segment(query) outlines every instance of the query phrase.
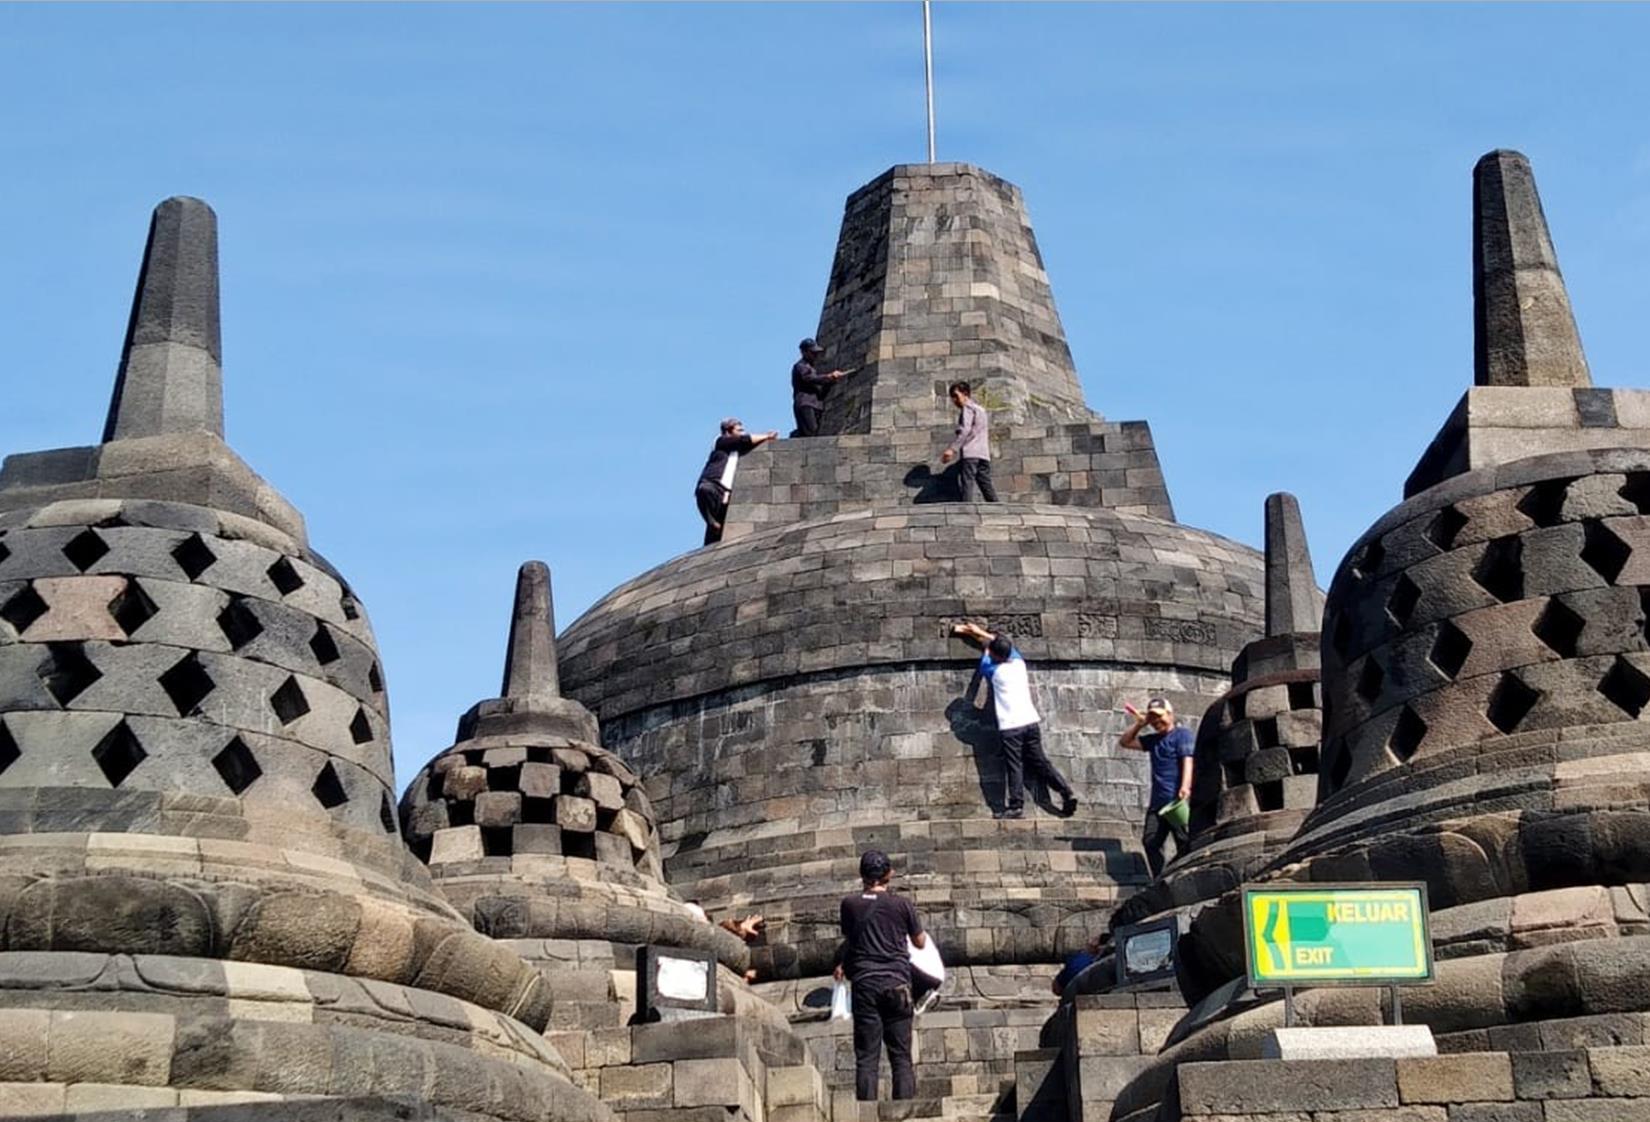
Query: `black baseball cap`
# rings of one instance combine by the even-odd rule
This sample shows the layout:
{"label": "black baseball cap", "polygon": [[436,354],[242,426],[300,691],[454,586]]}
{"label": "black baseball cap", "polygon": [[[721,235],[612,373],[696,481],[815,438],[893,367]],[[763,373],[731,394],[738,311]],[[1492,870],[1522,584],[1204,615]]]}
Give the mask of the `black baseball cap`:
{"label": "black baseball cap", "polygon": [[824,348],[819,345],[813,337],[803,338],[799,344],[799,349],[804,352],[813,352],[824,353]]}

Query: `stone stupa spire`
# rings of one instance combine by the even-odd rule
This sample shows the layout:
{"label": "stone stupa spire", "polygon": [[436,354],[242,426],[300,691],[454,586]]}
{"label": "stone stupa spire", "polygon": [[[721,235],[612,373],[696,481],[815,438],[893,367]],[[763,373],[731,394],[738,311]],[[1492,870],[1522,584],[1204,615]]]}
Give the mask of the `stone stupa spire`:
{"label": "stone stupa spire", "polygon": [[1476,386],[1536,386],[1589,387],[1592,381],[1529,161],[1521,152],[1498,149],[1480,158],[1473,171],[1473,260]]}
{"label": "stone stupa spire", "polygon": [[554,700],[560,698],[550,571],[542,561],[529,561],[522,565],[518,573],[501,697],[514,699]]}
{"label": "stone stupa spire", "polygon": [[216,214],[208,204],[194,197],[171,197],[158,205],[153,213],[103,438],[103,442],[200,430],[222,437],[223,411]]}
{"label": "stone stupa spire", "polygon": [[1267,496],[1264,507],[1266,592],[1265,596],[1266,634],[1271,637],[1319,630],[1324,598],[1317,586],[1297,499],[1291,493],[1279,492]]}

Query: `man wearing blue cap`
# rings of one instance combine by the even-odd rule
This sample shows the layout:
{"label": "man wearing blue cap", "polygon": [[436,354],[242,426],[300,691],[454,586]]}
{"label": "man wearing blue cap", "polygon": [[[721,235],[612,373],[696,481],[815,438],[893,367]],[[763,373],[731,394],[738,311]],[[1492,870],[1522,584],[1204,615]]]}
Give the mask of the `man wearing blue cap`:
{"label": "man wearing blue cap", "polygon": [[842,899],[839,919],[844,942],[835,977],[851,981],[857,1101],[876,1101],[881,1051],[886,1045],[890,1061],[893,1099],[914,1099],[917,1087],[911,1052],[914,1011],[910,955],[906,940],[921,950],[928,940],[911,900],[889,893],[893,867],[886,854],[873,848],[862,855],[859,868],[863,889]]}
{"label": "man wearing blue cap", "polygon": [[800,341],[801,358],[793,365],[791,376],[793,395],[793,409],[798,427],[792,436],[811,437],[818,434],[824,398],[834,384],[846,375],[840,368],[827,373],[819,373],[814,366],[824,355],[824,349],[811,337]]}
{"label": "man wearing blue cap", "polygon": [[1120,748],[1147,751],[1151,761],[1151,790],[1143,831],[1142,842],[1151,876],[1156,879],[1165,864],[1163,849],[1167,838],[1173,836],[1177,858],[1188,842],[1188,829],[1159,812],[1172,803],[1189,797],[1193,780],[1195,737],[1191,731],[1177,721],[1172,706],[1164,697],[1153,697],[1148,701],[1144,715],[1126,704],[1125,708],[1135,722],[1119,739]]}

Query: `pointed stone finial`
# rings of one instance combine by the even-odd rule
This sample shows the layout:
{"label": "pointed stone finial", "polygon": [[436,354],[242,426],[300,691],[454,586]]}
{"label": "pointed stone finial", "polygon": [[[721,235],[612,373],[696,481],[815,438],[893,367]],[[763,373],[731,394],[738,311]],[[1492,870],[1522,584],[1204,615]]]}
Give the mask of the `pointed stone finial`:
{"label": "pointed stone finial", "polygon": [[542,561],[530,561],[523,564],[518,572],[515,599],[501,696],[510,699],[550,700],[560,697],[550,572]]}
{"label": "pointed stone finial", "polygon": [[1317,586],[1297,500],[1292,494],[1280,492],[1267,496],[1264,508],[1265,536],[1265,601],[1266,635],[1275,636],[1320,630],[1324,599]]}
{"label": "pointed stone finial", "polygon": [[1482,386],[1535,386],[1590,387],[1590,375],[1529,162],[1521,152],[1498,149],[1481,157],[1474,169],[1474,248],[1475,384]]}
{"label": "pointed stone finial", "polygon": [[223,436],[223,417],[216,215],[206,203],[196,198],[176,197],[162,201],[153,214],[103,441],[199,431]]}

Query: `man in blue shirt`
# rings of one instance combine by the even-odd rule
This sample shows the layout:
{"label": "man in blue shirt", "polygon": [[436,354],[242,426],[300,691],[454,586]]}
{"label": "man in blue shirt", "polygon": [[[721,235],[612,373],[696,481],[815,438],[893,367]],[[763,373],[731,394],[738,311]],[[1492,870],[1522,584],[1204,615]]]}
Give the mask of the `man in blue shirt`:
{"label": "man in blue shirt", "polygon": [[1127,706],[1135,722],[1119,739],[1120,747],[1148,752],[1151,763],[1151,786],[1149,806],[1146,813],[1142,840],[1151,877],[1156,878],[1165,864],[1163,850],[1166,837],[1172,834],[1175,844],[1175,857],[1179,856],[1188,841],[1187,829],[1164,818],[1159,812],[1171,803],[1189,797],[1193,779],[1195,737],[1191,731],[1177,722],[1171,704],[1161,696],[1149,699],[1144,715]]}

